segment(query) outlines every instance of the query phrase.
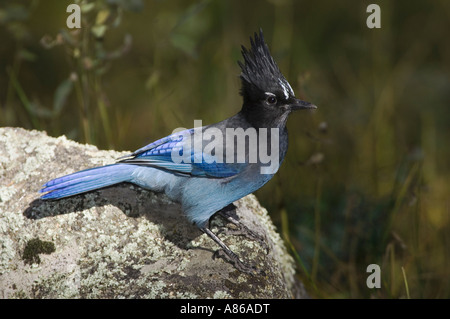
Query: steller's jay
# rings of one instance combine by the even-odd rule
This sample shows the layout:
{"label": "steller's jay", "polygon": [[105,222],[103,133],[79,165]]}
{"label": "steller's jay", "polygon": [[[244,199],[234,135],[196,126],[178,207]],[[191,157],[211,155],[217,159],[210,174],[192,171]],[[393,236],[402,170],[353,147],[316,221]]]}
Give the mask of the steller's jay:
{"label": "steller's jay", "polygon": [[[209,228],[209,220],[212,215],[226,208],[235,201],[259,189],[273,177],[285,157],[288,145],[288,137],[286,122],[289,114],[295,110],[317,108],[313,104],[295,98],[293,90],[274,61],[264,40],[262,30],[254,35],[254,39],[250,38],[251,46],[249,51],[242,45],[242,52],[244,63],[238,62],[241,69],[240,77],[242,85],[240,92],[243,98],[243,105],[241,111],[232,117],[218,123],[175,133],[150,144],[120,159],[117,163],[85,170],[54,179],[44,184],[40,192],[44,194],[41,199],[58,199],[124,182],[132,183],[155,192],[164,192],[173,200],[180,203],[184,212],[189,220],[210,237],[222,248],[229,260],[241,271],[252,272],[252,268],[244,264]],[[269,167],[267,157],[268,153],[277,156]],[[225,216],[234,223],[238,222],[230,216]]]}

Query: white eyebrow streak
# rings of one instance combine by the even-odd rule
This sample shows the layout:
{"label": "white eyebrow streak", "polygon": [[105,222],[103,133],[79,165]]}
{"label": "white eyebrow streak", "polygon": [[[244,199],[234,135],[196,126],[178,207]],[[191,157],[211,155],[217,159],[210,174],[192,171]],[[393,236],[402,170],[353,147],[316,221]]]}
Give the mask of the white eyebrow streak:
{"label": "white eyebrow streak", "polygon": [[286,99],[290,98],[289,97],[289,95],[295,96],[293,90],[290,85],[287,81],[284,81],[278,78],[280,86],[282,87],[283,91],[284,94]]}
{"label": "white eyebrow streak", "polygon": [[274,96],[276,96],[276,95],[270,92],[266,92],[263,94],[267,95]]}

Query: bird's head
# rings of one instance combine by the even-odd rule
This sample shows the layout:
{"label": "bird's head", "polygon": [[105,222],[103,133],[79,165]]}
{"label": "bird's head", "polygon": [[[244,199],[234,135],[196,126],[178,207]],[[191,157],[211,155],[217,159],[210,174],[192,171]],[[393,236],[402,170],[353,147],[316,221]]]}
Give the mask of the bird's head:
{"label": "bird's head", "polygon": [[[261,125],[268,124],[272,126],[277,124],[284,125],[288,114],[293,110],[306,109],[313,109],[317,107],[310,103],[296,98],[292,88],[279,69],[272,56],[266,43],[265,43],[262,30],[260,30],[259,35],[255,32],[254,39],[250,38],[251,46],[249,50],[242,46],[242,54],[244,59],[244,63],[239,61],[238,63],[242,71],[240,76],[242,84],[241,91],[244,100],[243,107],[243,111],[251,122],[255,122]],[[269,121],[275,123],[263,123]]]}

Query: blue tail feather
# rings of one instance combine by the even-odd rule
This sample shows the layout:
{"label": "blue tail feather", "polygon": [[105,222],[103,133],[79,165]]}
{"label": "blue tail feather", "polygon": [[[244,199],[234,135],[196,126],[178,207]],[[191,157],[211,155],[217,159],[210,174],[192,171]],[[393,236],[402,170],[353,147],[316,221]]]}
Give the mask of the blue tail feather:
{"label": "blue tail feather", "polygon": [[46,183],[40,191],[42,193],[49,192],[40,197],[43,199],[56,199],[70,196],[109,186],[130,180],[132,173],[136,167],[132,165],[122,164],[114,164],[85,170],[68,175],[57,178]]}

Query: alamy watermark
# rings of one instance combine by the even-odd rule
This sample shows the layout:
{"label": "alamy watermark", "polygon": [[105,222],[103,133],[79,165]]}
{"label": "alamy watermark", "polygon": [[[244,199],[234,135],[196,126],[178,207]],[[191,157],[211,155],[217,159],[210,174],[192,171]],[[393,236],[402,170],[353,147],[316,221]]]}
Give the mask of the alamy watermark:
{"label": "alamy watermark", "polygon": [[381,9],[379,5],[377,4],[369,4],[367,7],[366,12],[371,14],[366,18],[366,23],[367,27],[371,29],[376,28],[381,28]]}
{"label": "alamy watermark", "polygon": [[371,264],[367,266],[366,271],[366,272],[371,274],[366,278],[366,286],[370,289],[377,288],[381,288],[381,270],[379,265],[377,264]]}
{"label": "alamy watermark", "polygon": [[260,174],[275,174],[279,167],[280,158],[279,155],[279,128],[259,128],[249,127],[245,129],[240,127],[236,128],[225,128],[223,131],[216,127],[202,127],[202,120],[195,120],[193,132],[182,128],[175,129],[173,134],[179,133],[179,135],[182,139],[181,147],[173,147],[171,154],[171,158],[174,163],[225,163],[229,164],[236,163],[261,163]]}
{"label": "alamy watermark", "polygon": [[[370,13],[366,20],[366,24],[368,28],[372,29],[377,28],[381,28],[381,7],[377,4],[369,4],[366,9],[366,13]],[[66,21],[66,24],[69,29],[81,28],[81,7],[77,4],[69,4],[65,12],[70,13]]]}
{"label": "alamy watermark", "polygon": [[81,9],[79,5],[75,4],[69,4],[67,7],[66,12],[71,14],[67,17],[66,22],[66,24],[69,29],[77,28],[81,28]]}

